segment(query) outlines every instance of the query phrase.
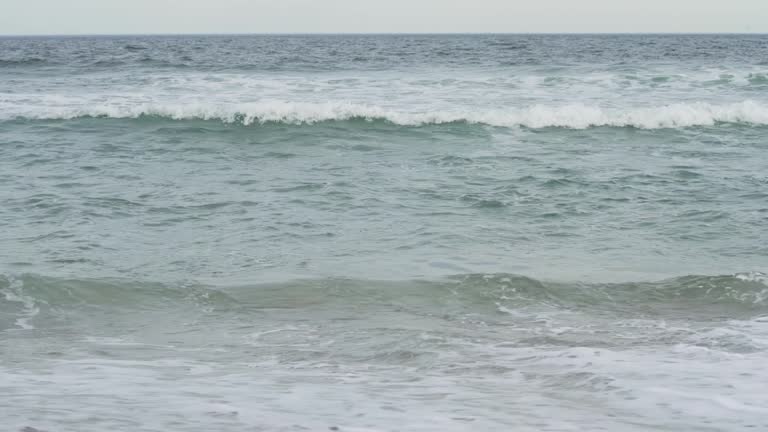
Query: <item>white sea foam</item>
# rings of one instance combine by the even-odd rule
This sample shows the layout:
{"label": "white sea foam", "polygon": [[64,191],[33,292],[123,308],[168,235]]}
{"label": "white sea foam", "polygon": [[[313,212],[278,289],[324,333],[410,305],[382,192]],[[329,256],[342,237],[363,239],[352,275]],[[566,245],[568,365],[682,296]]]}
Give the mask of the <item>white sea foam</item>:
{"label": "white sea foam", "polygon": [[0,102],[0,120],[26,119],[37,120],[65,120],[86,117],[133,119],[146,116],[154,116],[177,120],[219,120],[223,122],[253,125],[276,122],[291,124],[309,124],[321,122],[353,120],[386,121],[397,125],[414,126],[433,124],[466,123],[501,127],[558,128],[584,129],[592,127],[631,127],[647,129],[711,126],[721,123],[753,125],[768,125],[768,105],[753,101],[725,104],[716,104],[700,102],[629,108],[606,108],[581,104],[554,106],[540,105],[494,109],[428,110],[410,111],[374,105],[346,102],[326,102],[322,103],[269,101],[251,103],[221,104],[188,103],[182,104],[131,103],[122,100],[111,104],[37,104],[29,105]]}
{"label": "white sea foam", "polygon": [[21,280],[11,279],[9,286],[1,290],[0,291],[4,296],[7,301],[12,302],[21,303],[23,307],[23,310],[19,312],[16,320],[15,321],[16,326],[24,330],[30,330],[36,328],[30,322],[33,318],[39,314],[40,310],[35,299],[23,293],[23,283]]}
{"label": "white sea foam", "polygon": [[760,272],[756,272],[752,272],[738,273],[734,276],[738,279],[748,282],[758,282],[768,286],[768,276],[764,273]]}

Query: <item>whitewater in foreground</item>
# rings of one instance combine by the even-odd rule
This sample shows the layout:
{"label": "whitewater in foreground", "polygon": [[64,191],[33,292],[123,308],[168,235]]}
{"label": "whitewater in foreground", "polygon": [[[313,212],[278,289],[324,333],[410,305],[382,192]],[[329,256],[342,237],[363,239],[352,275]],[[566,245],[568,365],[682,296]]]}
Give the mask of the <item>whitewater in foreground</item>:
{"label": "whitewater in foreground", "polygon": [[434,431],[492,430],[538,431],[738,431],[768,429],[768,276],[768,175],[768,36],[663,36],[381,35],[377,36],[204,36],[48,38],[0,38],[0,423],[10,431]]}

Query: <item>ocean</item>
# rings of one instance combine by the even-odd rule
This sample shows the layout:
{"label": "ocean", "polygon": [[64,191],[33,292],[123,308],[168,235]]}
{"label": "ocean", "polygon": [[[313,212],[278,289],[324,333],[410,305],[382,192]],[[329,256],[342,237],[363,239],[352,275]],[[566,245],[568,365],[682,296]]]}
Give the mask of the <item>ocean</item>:
{"label": "ocean", "polygon": [[210,36],[2,37],[0,46],[0,429],[25,432],[312,431],[768,431],[768,174],[768,35],[224,35]]}

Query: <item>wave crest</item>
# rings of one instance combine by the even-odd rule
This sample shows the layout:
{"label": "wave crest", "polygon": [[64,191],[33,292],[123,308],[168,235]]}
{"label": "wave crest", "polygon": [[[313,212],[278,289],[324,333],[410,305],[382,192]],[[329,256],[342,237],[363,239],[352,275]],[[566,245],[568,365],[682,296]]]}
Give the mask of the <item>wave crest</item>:
{"label": "wave crest", "polygon": [[402,126],[416,126],[460,123],[504,127],[585,129],[595,127],[629,127],[645,129],[680,128],[700,126],[713,126],[720,123],[751,125],[768,125],[768,106],[754,101],[717,105],[703,102],[670,104],[662,106],[622,109],[611,109],[579,104],[556,106],[537,105],[524,108],[448,111],[405,111],[378,106],[344,102],[302,103],[277,101],[225,105],[187,104],[154,104],[75,106],[7,106],[0,110],[0,120],[68,120],[82,118],[138,119],[152,117],[174,120],[216,120],[226,123],[249,126],[276,123],[295,125],[340,121],[380,121]]}
{"label": "wave crest", "polygon": [[14,317],[17,327],[30,328],[32,318],[62,309],[163,309],[170,306],[199,308],[207,312],[250,312],[266,308],[347,307],[351,304],[360,305],[387,304],[430,311],[443,310],[448,304],[465,311],[492,313],[531,306],[541,306],[646,316],[671,314],[677,317],[686,314],[723,317],[736,313],[765,313],[768,307],[768,277],[760,272],[720,276],[685,276],[657,282],[641,282],[590,284],[574,282],[549,282],[512,274],[464,274],[441,280],[379,281],[344,279],[297,280],[288,282],[231,287],[216,287],[185,283],[177,284],[164,284],[112,279],[73,279],[48,277],[30,274],[0,277],[0,316]]}

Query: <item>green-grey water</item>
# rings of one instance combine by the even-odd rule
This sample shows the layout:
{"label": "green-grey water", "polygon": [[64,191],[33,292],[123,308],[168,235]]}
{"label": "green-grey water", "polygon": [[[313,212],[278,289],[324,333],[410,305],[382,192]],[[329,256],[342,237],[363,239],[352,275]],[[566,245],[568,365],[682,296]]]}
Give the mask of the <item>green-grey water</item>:
{"label": "green-grey water", "polygon": [[12,431],[179,431],[336,430],[347,431],[486,430],[736,431],[766,429],[768,336],[767,234],[768,214],[768,38],[764,36],[670,36],[381,35],[375,36],[230,36],[46,38],[0,38],[0,423]]}

